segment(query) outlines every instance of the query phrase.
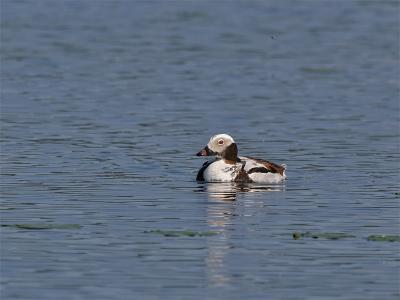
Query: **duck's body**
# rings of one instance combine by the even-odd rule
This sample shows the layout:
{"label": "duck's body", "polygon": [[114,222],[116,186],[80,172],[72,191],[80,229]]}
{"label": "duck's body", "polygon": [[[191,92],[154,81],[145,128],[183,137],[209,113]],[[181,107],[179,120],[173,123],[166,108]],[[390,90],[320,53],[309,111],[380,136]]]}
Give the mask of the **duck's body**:
{"label": "duck's body", "polygon": [[286,177],[285,173],[286,165],[278,165],[268,161],[244,156],[237,156],[238,153],[236,144],[231,136],[224,134],[213,136],[207,146],[196,155],[201,156],[206,156],[217,155],[216,159],[211,161],[207,161],[198,172],[196,180],[210,182],[232,182],[277,183],[283,181]]}
{"label": "duck's body", "polygon": [[249,157],[238,157],[239,160],[236,163],[232,164],[225,162],[224,159],[215,159],[215,160],[206,162],[198,172],[196,180],[210,182],[243,182],[266,183],[278,183],[284,180],[286,176],[284,172],[285,170],[283,166],[279,166],[267,161],[256,160]]}

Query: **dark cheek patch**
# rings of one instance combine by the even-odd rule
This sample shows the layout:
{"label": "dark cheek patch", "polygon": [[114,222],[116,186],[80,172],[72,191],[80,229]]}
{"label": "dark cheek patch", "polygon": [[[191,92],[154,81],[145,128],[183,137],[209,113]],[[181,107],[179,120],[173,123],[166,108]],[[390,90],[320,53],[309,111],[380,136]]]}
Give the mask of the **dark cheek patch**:
{"label": "dark cheek patch", "polygon": [[222,158],[228,163],[232,164],[237,162],[238,161],[238,157],[237,156],[238,152],[237,145],[234,143],[233,143],[227,147],[221,154]]}

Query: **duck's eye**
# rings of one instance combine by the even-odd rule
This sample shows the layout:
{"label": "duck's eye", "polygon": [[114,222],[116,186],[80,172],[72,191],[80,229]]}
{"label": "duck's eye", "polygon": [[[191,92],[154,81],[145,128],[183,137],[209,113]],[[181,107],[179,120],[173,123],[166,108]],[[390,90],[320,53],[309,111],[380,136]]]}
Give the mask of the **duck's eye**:
{"label": "duck's eye", "polygon": [[221,140],[218,140],[218,145],[223,145],[224,144],[224,140],[223,139],[219,139]]}

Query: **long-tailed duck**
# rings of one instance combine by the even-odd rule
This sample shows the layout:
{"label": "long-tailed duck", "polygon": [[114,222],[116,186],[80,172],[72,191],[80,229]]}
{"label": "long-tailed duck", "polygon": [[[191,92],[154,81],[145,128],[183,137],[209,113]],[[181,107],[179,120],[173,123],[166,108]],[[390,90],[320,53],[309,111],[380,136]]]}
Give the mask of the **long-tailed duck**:
{"label": "long-tailed duck", "polygon": [[220,134],[212,136],[206,147],[196,154],[198,156],[217,156],[214,160],[205,162],[199,171],[196,179],[197,181],[216,182],[237,182],[260,183],[278,183],[286,179],[286,174],[285,176],[286,165],[278,165],[268,161],[250,157],[238,156],[238,149],[236,144],[232,137],[226,134]]}

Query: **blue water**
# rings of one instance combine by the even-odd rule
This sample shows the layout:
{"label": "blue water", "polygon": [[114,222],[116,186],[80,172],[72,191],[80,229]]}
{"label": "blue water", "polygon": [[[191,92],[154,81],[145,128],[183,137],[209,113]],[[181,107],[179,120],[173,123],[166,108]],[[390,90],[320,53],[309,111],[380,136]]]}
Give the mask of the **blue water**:
{"label": "blue water", "polygon": [[[367,237],[374,234],[400,235],[399,201],[400,183],[399,56],[399,2],[395,1],[168,1],[21,1],[1,0],[1,266],[1,299],[399,299],[400,242],[368,241]],[[249,155],[288,164],[287,181],[279,186],[237,186],[229,184],[201,184],[193,180],[203,160],[194,156],[207,142],[212,134],[227,132],[235,138],[241,155]],[[318,233],[347,233],[354,237],[335,240],[304,238],[294,241],[292,233],[308,231]],[[166,231],[178,233],[171,237]]]}

